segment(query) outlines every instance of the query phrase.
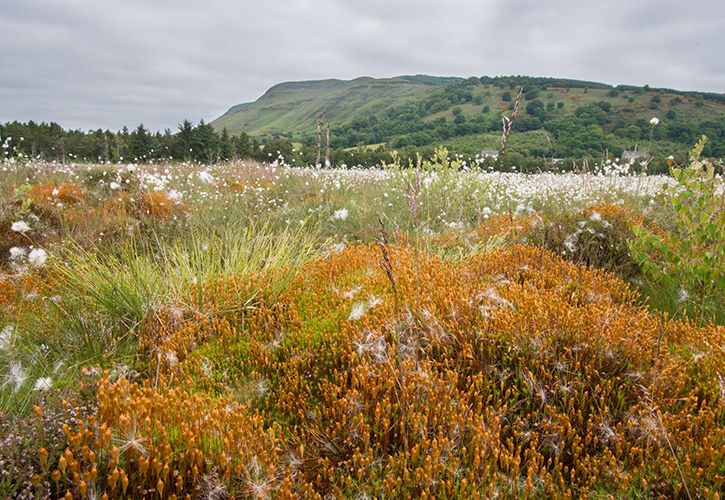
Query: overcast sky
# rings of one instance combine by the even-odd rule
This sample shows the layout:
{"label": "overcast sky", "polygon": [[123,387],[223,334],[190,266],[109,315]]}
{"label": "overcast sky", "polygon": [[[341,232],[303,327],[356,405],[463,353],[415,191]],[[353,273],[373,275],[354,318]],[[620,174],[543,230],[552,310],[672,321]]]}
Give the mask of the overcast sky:
{"label": "overcast sky", "polygon": [[722,38],[725,22],[725,0],[445,0],[67,0],[2,0],[0,7],[0,120],[58,121],[63,126],[83,129],[132,127],[141,122],[151,129],[175,128],[183,118],[213,120],[234,104],[256,100],[268,87],[283,81],[329,78],[379,77],[418,73],[449,76],[470,76],[516,74],[577,78],[617,84],[625,83],[725,93],[725,53]]}

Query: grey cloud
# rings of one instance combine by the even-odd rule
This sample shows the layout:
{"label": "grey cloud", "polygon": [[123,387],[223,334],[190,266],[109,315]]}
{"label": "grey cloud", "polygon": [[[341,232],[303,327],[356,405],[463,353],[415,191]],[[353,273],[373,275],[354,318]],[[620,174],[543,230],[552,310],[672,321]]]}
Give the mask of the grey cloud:
{"label": "grey cloud", "polygon": [[608,2],[581,0],[449,0],[270,0],[266,2],[225,0],[198,1],[186,0],[6,0],[0,10],[0,120],[53,120],[70,127],[114,129],[141,122],[153,129],[172,128],[184,118],[211,120],[234,104],[255,99],[273,84],[289,80],[383,76],[414,73],[460,76],[510,74],[570,77],[614,83],[646,84],[690,90],[725,91],[725,62],[717,36],[725,24],[725,3],[718,0],[695,0],[686,5],[674,0],[612,0]]}

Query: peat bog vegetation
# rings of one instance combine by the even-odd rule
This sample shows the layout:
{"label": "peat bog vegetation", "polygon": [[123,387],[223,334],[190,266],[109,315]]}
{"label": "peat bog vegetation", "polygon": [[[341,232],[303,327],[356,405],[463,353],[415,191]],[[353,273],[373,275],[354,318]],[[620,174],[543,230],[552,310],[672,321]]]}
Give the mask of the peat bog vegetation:
{"label": "peat bog vegetation", "polygon": [[723,258],[725,253],[722,164],[703,158],[701,142],[681,165],[671,164],[670,175],[646,175],[632,165],[605,161],[588,173],[534,174],[495,172],[471,167],[443,150],[409,164],[396,160],[381,169],[292,168],[282,162],[66,164],[23,159],[3,162],[0,180],[0,496],[88,498],[296,498],[667,497],[720,498],[725,482],[725,327]]}

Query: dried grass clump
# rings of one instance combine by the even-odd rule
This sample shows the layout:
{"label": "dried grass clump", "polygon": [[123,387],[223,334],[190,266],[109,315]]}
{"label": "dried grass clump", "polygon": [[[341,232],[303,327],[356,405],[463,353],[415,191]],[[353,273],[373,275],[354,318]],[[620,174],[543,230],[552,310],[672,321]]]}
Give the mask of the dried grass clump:
{"label": "dried grass clump", "polygon": [[129,229],[136,225],[136,220],[127,206],[120,200],[116,198],[110,198],[95,206],[81,204],[65,209],[61,215],[62,223],[67,236],[77,243],[87,246],[96,243],[100,240],[117,240],[128,233]]}
{"label": "dried grass clump", "polygon": [[686,490],[711,499],[722,489],[725,458],[725,395],[723,391],[725,328],[672,321],[651,316],[624,282],[600,270],[582,268],[542,249],[519,245],[469,257],[454,265],[433,255],[421,260],[411,249],[385,245],[386,265],[382,265],[380,247],[354,246],[311,264],[279,294],[261,293],[234,308],[230,306],[250,289],[264,290],[272,278],[221,278],[204,288],[202,306],[168,306],[154,310],[141,328],[142,343],[150,359],[145,383],[104,377],[98,387],[98,414],[67,428],[68,450],[54,460],[47,474],[57,478],[59,490],[83,495],[182,496],[313,498],[362,496],[483,498],[488,497],[685,496]]}

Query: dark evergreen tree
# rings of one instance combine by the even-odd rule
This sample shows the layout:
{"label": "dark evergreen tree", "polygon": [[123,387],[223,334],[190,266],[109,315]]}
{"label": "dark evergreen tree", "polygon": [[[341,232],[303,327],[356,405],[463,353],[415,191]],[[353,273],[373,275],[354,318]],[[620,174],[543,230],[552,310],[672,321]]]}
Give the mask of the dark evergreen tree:
{"label": "dark evergreen tree", "polygon": [[219,139],[211,125],[206,123],[202,119],[193,131],[193,142],[194,160],[205,163],[214,163],[219,157]]}
{"label": "dark evergreen tree", "polygon": [[148,132],[142,124],[139,124],[137,128],[129,135],[128,149],[130,155],[134,161],[142,162],[148,159],[151,153],[152,147],[152,139]]}
{"label": "dark evergreen tree", "polygon": [[179,160],[186,161],[190,160],[193,156],[194,128],[192,124],[189,120],[185,119],[178,127],[178,131],[175,137],[173,152],[173,156]]}

